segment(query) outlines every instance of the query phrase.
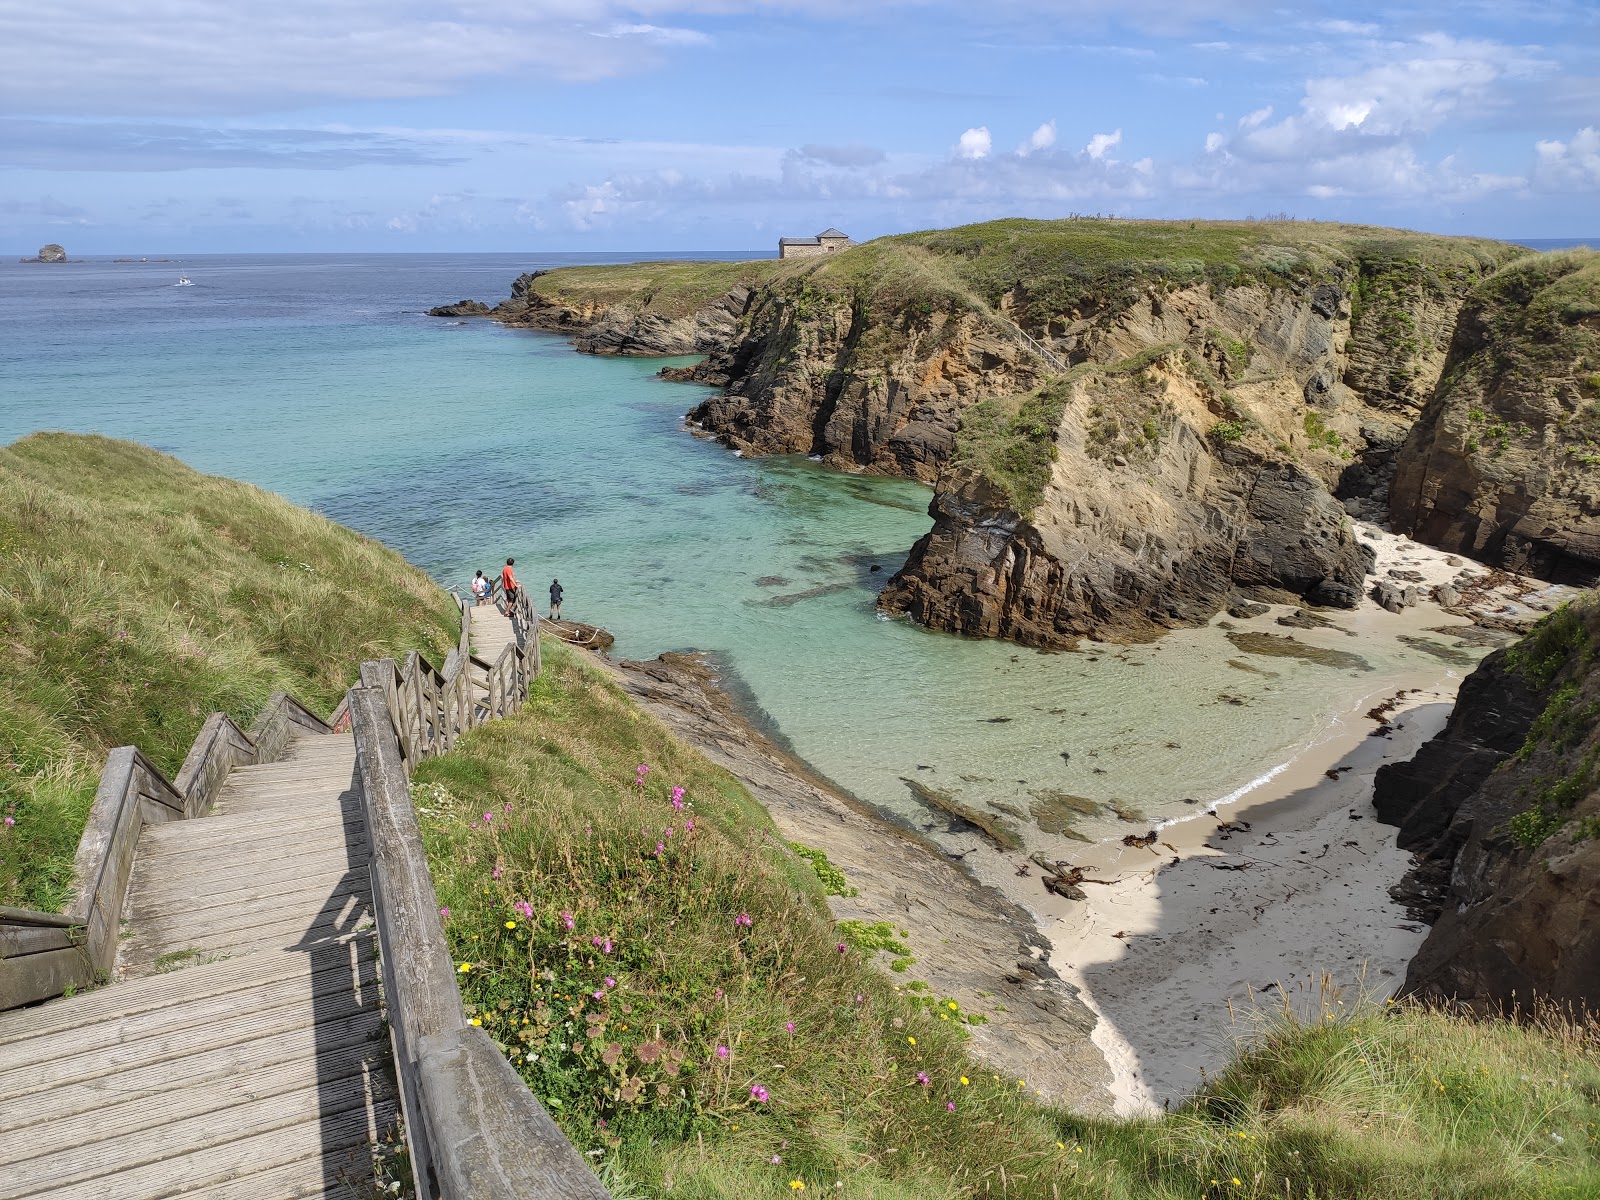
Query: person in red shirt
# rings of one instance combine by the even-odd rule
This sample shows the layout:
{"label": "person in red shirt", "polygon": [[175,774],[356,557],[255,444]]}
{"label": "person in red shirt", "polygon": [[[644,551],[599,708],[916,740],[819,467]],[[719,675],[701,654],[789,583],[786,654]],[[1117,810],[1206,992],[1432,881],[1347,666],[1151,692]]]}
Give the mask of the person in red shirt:
{"label": "person in red shirt", "polygon": [[508,611],[514,607],[519,593],[519,587],[513,571],[514,559],[508,558],[502,572],[501,582],[506,599]]}

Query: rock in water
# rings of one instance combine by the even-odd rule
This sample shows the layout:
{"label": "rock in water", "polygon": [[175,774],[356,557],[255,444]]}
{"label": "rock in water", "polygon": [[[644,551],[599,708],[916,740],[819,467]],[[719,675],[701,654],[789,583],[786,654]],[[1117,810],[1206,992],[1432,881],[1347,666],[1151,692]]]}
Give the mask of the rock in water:
{"label": "rock in water", "polygon": [[458,318],[465,317],[488,317],[492,311],[488,305],[479,301],[468,299],[463,299],[451,304],[436,306],[428,311],[428,315],[436,317]]}
{"label": "rock in water", "polygon": [[40,248],[37,257],[30,259],[22,259],[21,262],[54,263],[67,262],[67,255],[65,249],[59,244],[51,243]]}

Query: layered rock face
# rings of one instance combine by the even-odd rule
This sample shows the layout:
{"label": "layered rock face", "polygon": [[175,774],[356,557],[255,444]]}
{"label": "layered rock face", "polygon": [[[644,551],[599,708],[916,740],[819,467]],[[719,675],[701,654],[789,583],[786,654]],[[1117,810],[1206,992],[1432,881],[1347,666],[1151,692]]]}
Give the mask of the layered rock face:
{"label": "layered rock face", "polygon": [[[1353,606],[1362,595],[1365,563],[1333,488],[1371,429],[1395,425],[1407,399],[1386,386],[1370,399],[1345,381],[1364,378],[1345,353],[1354,340],[1349,287],[1363,278],[1355,271],[1297,287],[1261,286],[1151,291],[1112,319],[1065,332],[1056,345],[1081,360],[1054,429],[1048,483],[1028,510],[991,484],[992,468],[951,473],[942,480],[931,510],[936,524],[883,594],[882,605],[937,628],[1046,646],[1066,646],[1079,636],[1122,639],[1204,622],[1236,591],[1275,602],[1298,597],[1323,605]],[[1412,368],[1420,379],[1430,362],[1419,358]]]}
{"label": "layered rock face", "polygon": [[1174,352],[1132,373],[1086,375],[1072,383],[1056,432],[1049,481],[1029,518],[1023,520],[985,475],[966,471],[944,481],[933,502],[934,526],[881,596],[881,605],[935,627],[978,636],[998,636],[1041,647],[1069,646],[1080,635],[1115,640],[1139,639],[1208,620],[1238,591],[1274,600],[1303,596],[1319,604],[1352,606],[1360,599],[1366,563],[1345,513],[1316,475],[1275,449],[1259,430],[1232,443],[1209,436],[1222,405],[1192,376],[1182,355]]}
{"label": "layered rock face", "polygon": [[1524,252],[1504,245],[1343,226],[1068,221],[1008,222],[890,238],[806,262],[641,264],[524,275],[492,316],[507,323],[569,333],[581,351],[626,354],[706,353],[705,362],[663,374],[723,389],[689,413],[699,429],[747,455],[803,453],[844,469],[902,475],[934,483],[933,528],[883,594],[883,605],[939,628],[1058,647],[1079,636],[1138,637],[1208,619],[1238,590],[1269,599],[1352,605],[1362,592],[1361,563],[1345,515],[1382,516],[1399,447],[1436,382],[1461,301],[1494,268]]}
{"label": "layered rock face", "polygon": [[1576,252],[1530,260],[1506,269],[1472,294],[1459,320],[1443,379],[1399,453],[1390,501],[1394,527],[1422,541],[1542,578],[1588,586],[1600,579],[1600,254]]}
{"label": "layered rock face", "polygon": [[545,295],[533,285],[545,272],[534,272],[519,277],[513,284],[510,297],[495,307],[490,315],[508,325],[573,334],[575,347],[587,353],[621,355],[675,355],[708,353],[730,344],[752,295],[749,287],[738,285],[702,305],[683,312],[682,306],[653,306],[650,293],[617,297],[605,296],[578,298]]}
{"label": "layered rock face", "polygon": [[1400,827],[1399,846],[1417,853],[1417,867],[1395,893],[1434,926],[1407,973],[1406,991],[1433,998],[1458,1000],[1485,1011],[1530,1007],[1536,996],[1590,1007],[1600,1002],[1600,652],[1600,598],[1592,593],[1548,618],[1519,643],[1488,657],[1464,683],[1448,725],[1410,761],[1378,770],[1374,800],[1380,819]]}

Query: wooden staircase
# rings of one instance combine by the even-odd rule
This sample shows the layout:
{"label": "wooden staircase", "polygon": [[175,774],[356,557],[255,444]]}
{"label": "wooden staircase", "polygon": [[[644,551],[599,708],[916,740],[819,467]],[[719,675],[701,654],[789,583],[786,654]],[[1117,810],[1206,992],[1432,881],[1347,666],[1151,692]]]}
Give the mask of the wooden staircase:
{"label": "wooden staircase", "polygon": [[234,768],[220,790],[211,816],[149,825],[140,834],[122,925],[114,985],[0,1015],[0,1200],[38,1196],[91,1200],[130,1200],[174,1196],[260,1200],[313,1196],[361,1197],[373,1194],[373,1149],[395,1122],[389,1043],[379,1008],[375,938],[371,930],[368,847],[351,736],[302,733],[292,740],[282,761]]}

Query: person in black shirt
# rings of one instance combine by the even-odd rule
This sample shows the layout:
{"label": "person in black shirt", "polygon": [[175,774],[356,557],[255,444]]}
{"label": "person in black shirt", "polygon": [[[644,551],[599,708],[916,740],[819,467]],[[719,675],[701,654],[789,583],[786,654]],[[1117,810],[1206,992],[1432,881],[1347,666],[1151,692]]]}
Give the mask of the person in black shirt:
{"label": "person in black shirt", "polygon": [[563,593],[563,589],[558,579],[553,579],[549,589],[550,603],[550,618],[559,620],[561,615],[561,608]]}

